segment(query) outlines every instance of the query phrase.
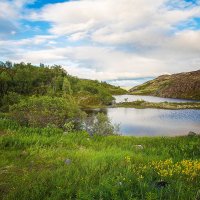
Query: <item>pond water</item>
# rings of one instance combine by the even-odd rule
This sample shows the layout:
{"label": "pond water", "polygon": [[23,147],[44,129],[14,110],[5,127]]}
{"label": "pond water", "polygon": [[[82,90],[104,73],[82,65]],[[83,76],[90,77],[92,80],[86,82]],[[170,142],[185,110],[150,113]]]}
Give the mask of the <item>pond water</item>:
{"label": "pond water", "polygon": [[129,102],[138,100],[142,100],[150,102],[166,102],[164,101],[171,102],[198,102],[194,100],[181,99],[165,98],[150,96],[134,95],[117,95],[115,96],[114,96],[116,100],[115,99],[116,103],[125,102],[125,98],[126,99],[128,103]]}
{"label": "pond water", "polygon": [[108,115],[111,120],[113,124],[120,124],[120,132],[122,135],[139,136],[167,136],[186,135],[190,131],[197,132],[195,133],[200,133],[200,110],[186,109],[188,110],[174,110],[152,109],[146,109],[124,108],[108,108],[104,109],[97,109],[90,111],[94,114],[99,112],[103,112]]}

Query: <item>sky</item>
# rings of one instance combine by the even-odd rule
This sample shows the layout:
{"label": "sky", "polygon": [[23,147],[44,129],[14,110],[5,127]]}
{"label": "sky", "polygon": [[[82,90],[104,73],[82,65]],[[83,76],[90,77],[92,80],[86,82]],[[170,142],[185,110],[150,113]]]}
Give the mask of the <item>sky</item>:
{"label": "sky", "polygon": [[21,62],[28,62],[37,65],[41,63],[48,65],[56,64],[61,65],[67,70],[69,74],[84,78],[106,81],[113,84],[123,86],[134,86],[144,82],[162,74],[168,74],[177,73],[185,71],[192,71],[200,69],[200,0],[69,0],[0,0],[0,60],[4,62],[8,60],[16,63]]}

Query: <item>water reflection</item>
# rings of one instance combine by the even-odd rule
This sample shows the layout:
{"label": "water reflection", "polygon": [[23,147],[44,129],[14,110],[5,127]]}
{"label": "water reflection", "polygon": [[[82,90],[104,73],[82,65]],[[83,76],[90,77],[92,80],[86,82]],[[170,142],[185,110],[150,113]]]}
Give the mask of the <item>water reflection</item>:
{"label": "water reflection", "polygon": [[200,110],[173,110],[151,109],[146,109],[124,108],[108,108],[106,109],[98,109],[90,111],[90,114],[94,115],[99,112],[103,112],[109,116],[114,124],[120,124],[120,133],[123,135],[146,136],[152,136],[167,135],[171,136],[176,135],[186,135],[189,131],[200,132]]}
{"label": "water reflection", "polygon": [[134,95],[116,95],[118,96],[114,96],[116,100],[115,99],[116,103],[124,102],[125,101],[129,102],[139,100],[144,100],[150,102],[166,102],[164,101],[171,102],[198,102],[194,100],[181,99],[165,98],[150,96]]}

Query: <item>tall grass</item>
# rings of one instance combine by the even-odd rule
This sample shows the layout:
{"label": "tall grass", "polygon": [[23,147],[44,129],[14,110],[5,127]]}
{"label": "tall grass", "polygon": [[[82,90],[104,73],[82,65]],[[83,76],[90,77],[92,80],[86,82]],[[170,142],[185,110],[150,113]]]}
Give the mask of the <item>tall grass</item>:
{"label": "tall grass", "polygon": [[[80,132],[64,134],[61,129],[56,129],[51,127],[42,129],[22,127],[7,119],[1,119],[0,124],[1,135],[0,140],[0,199],[38,200],[43,199],[80,199],[84,200],[97,199],[103,199],[107,200],[112,199],[136,199],[140,200],[145,199],[186,199],[186,200],[198,198],[198,194],[200,178],[199,173],[194,176],[193,172],[200,172],[200,136],[168,137],[151,137],[95,136],[91,137],[85,132]],[[176,171],[176,167],[183,161],[186,163],[180,171]],[[167,183],[165,187],[160,187],[157,185],[161,180]],[[187,165],[191,165],[187,172]]]}

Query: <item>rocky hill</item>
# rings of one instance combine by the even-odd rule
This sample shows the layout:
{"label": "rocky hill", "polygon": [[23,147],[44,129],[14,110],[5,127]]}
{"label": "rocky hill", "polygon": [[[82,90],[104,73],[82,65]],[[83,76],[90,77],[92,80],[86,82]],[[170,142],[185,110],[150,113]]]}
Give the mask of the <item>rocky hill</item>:
{"label": "rocky hill", "polygon": [[163,75],[156,78],[141,85],[133,87],[128,91],[132,93],[132,94],[147,95],[172,98],[180,98],[189,99],[200,100],[200,70],[197,71],[187,72],[169,75]]}

